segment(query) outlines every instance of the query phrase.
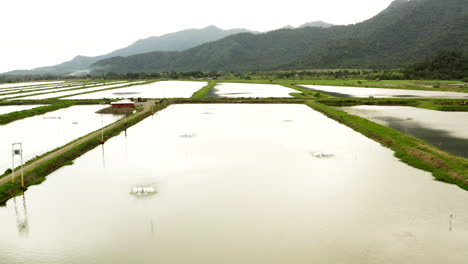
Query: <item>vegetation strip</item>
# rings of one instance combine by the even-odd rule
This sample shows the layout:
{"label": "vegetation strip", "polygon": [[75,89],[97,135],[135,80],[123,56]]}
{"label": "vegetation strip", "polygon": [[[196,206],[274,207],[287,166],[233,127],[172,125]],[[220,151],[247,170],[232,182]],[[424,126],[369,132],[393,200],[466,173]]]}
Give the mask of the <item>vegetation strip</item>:
{"label": "vegetation strip", "polygon": [[49,112],[68,107],[69,107],[76,104],[75,103],[70,101],[66,101],[68,102],[60,102],[45,106],[42,106],[30,109],[19,111],[9,113],[1,115],[0,116],[0,125],[4,125],[20,119],[24,119],[25,118],[43,114]]}
{"label": "vegetation strip", "polygon": [[[51,94],[55,93],[71,91],[78,90],[86,89],[104,86],[109,85],[113,85],[118,83],[100,83],[93,86],[89,86],[83,85],[75,88],[63,90],[53,91],[39,92],[39,93],[24,95],[18,95],[18,96],[2,98],[2,100],[7,100],[25,97],[35,96],[40,95],[47,94]],[[125,84],[125,82],[122,82],[122,84]],[[59,97],[58,97],[56,98],[61,98]]]}
{"label": "vegetation strip", "polygon": [[[138,113],[127,119],[127,126],[121,119],[105,128],[104,139],[106,140],[118,134],[122,131],[149,116],[152,112],[161,110],[172,104],[203,103],[253,103],[264,104],[268,103],[287,104],[304,104],[349,127],[395,151],[395,156],[404,162],[414,167],[431,172],[437,180],[455,184],[468,191],[468,160],[448,154],[425,142],[384,126],[372,122],[366,119],[345,113],[324,104],[337,105],[362,104],[403,105],[413,106],[417,105],[446,107],[451,104],[456,104],[456,100],[435,100],[381,99],[350,99],[328,98],[314,100],[302,98],[262,98],[258,99],[248,98],[204,98],[202,94],[210,90],[209,86],[217,83],[213,81],[201,89],[206,91],[198,93],[195,99],[167,99],[161,100],[153,107],[146,107],[145,111]],[[96,131],[33,160],[39,164],[29,170],[25,171],[25,186],[29,186],[41,183],[46,176],[59,168],[68,164],[73,160],[100,144],[100,131]],[[5,203],[8,199],[25,191],[18,180],[14,184],[10,181],[0,185],[0,204]],[[48,159],[44,159],[48,155],[54,155],[56,151],[64,151]],[[80,101],[64,101],[71,104],[76,104]],[[84,100],[80,103],[96,102],[93,100]],[[63,147],[69,147],[65,151]],[[33,163],[28,161],[27,165]],[[46,160],[41,163],[41,159]]]}
{"label": "vegetation strip", "polygon": [[461,99],[404,99],[392,98],[382,99],[360,98],[336,98],[331,99],[320,99],[316,101],[325,104],[329,106],[344,106],[367,105],[375,105],[398,106],[408,106],[421,108],[440,111],[468,111],[468,101]]}
{"label": "vegetation strip", "polygon": [[126,85],[115,87],[108,88],[104,89],[96,90],[85,92],[69,95],[62,96],[53,98],[58,99],[65,98],[75,96],[92,93],[95,93],[104,91],[117,89],[124,88],[137,85],[143,85],[155,82],[153,79],[152,81],[148,81],[135,83],[131,83]]}
{"label": "vegetation strip", "polygon": [[394,155],[402,161],[414,167],[430,172],[437,180],[449,183],[455,184],[468,191],[468,159],[461,158],[442,151],[422,140],[410,136],[390,128],[375,123],[363,118],[349,114],[320,103],[309,100],[306,104],[312,108],[366,136],[395,151]]}
{"label": "vegetation strip", "polygon": [[38,92],[60,89],[64,89],[68,87],[74,87],[88,85],[93,83],[91,82],[89,83],[79,83],[81,84],[76,83],[72,83],[60,86],[50,87],[45,87],[47,88],[42,87],[34,88],[35,89],[30,89],[16,90],[5,93],[0,94],[1,97],[14,94],[20,94],[34,92]]}
{"label": "vegetation strip", "polygon": [[308,97],[313,97],[317,98],[322,97],[328,98],[326,97],[333,97],[333,96],[323,93],[322,93],[301,87],[293,84],[281,83],[282,86],[289,88],[294,89],[300,92],[301,93],[293,93],[289,94],[295,97],[299,97],[301,98]]}
{"label": "vegetation strip", "polygon": [[193,99],[200,99],[206,97],[210,92],[217,84],[219,82],[215,81],[210,81],[207,85],[203,87],[199,90],[194,93],[193,94],[191,97]]}
{"label": "vegetation strip", "polygon": [[[25,170],[24,177],[25,188],[22,188],[19,177],[17,175],[15,182],[8,181],[0,186],[0,205],[5,204],[7,200],[22,193],[30,186],[38,184],[44,181],[46,176],[51,173],[62,167],[70,164],[70,162],[92,149],[101,144],[101,137],[100,130],[96,130],[79,140],[75,140],[74,144],[70,143],[65,146],[73,147],[54,157],[46,160],[30,170]],[[152,114],[151,107],[141,112],[134,114],[132,117],[128,118],[126,123],[121,119],[114,123],[107,126],[104,133],[104,141],[112,137],[117,135],[122,131],[131,126],[139,122]],[[152,107],[154,111],[158,111],[168,106],[164,101]],[[41,156],[38,160],[43,158],[54,153],[49,153]],[[58,149],[58,151],[65,147],[63,146]]]}

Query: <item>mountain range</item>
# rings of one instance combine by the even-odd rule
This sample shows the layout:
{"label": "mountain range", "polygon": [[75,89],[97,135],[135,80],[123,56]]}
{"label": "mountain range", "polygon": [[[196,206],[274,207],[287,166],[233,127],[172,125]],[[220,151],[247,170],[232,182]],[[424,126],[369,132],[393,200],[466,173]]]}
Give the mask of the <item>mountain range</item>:
{"label": "mountain range", "polygon": [[400,68],[430,58],[443,49],[468,51],[468,0],[396,0],[387,8],[372,18],[357,24],[345,26],[335,26],[326,28],[308,27],[293,29],[282,29],[261,34],[241,33],[179,52],[154,52],[124,57],[115,57],[100,61],[92,65],[91,69],[94,74],[140,72],[183,71],[254,71],[317,68]]}
{"label": "mountain range", "polygon": [[231,35],[248,32],[254,34],[260,33],[244,29],[236,29],[224,30],[214,26],[210,26],[200,29],[188,29],[159,36],[155,36],[139,40],[128,46],[111,52],[107,54],[93,57],[83,56],[77,56],[71,60],[57,65],[37,68],[32,70],[17,70],[5,74],[71,74],[78,74],[85,71],[90,65],[98,61],[113,57],[122,56],[128,56],[155,51],[181,51],[195,47],[205,43],[218,40]]}
{"label": "mountain range", "polygon": [[[199,30],[188,30],[138,41],[126,48],[99,57],[77,57],[71,61],[54,66],[36,69],[32,72],[68,73],[81,70],[97,75],[112,73],[121,74],[139,72],[200,71],[255,71],[318,68],[401,68],[430,58],[444,50],[457,50],[468,52],[468,0],[396,0],[385,9],[372,18],[357,24],[342,26],[335,26],[319,21],[305,24],[296,28],[288,26],[281,29],[263,33],[253,32],[243,29],[224,31],[212,26]],[[205,34],[205,31],[213,32]]]}

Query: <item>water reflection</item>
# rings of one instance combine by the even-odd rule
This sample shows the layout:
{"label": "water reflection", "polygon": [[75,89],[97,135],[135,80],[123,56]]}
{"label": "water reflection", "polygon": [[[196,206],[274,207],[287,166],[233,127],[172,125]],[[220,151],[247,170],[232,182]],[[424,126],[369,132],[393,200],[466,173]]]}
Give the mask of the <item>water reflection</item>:
{"label": "water reflection", "polygon": [[206,85],[206,82],[190,81],[160,81],[156,82],[117,89],[85,94],[69,97],[69,99],[89,99],[112,98],[132,97],[128,95],[138,94],[138,97],[147,98],[189,98],[194,93]]}
{"label": "water reflection", "polygon": [[257,97],[261,98],[270,97],[292,97],[289,93],[294,93],[298,91],[280,85],[272,84],[264,84],[242,83],[219,83],[211,90],[207,97],[228,97],[247,98]]}
{"label": "water reflection", "polygon": [[[463,138],[454,136],[449,130],[436,129],[425,126],[412,118],[404,119],[388,116],[386,117],[380,117],[377,119],[387,122],[388,126],[392,128],[403,132],[412,136],[417,137],[439,148],[455,155],[463,157],[468,158],[468,138]],[[409,123],[404,121],[413,121],[410,125]]]}
{"label": "water reflection", "polygon": [[[15,214],[18,233],[19,235],[27,237],[29,233],[29,226],[27,208],[25,195],[23,194],[20,198],[14,197],[13,200]],[[16,200],[21,200],[19,201]]]}
{"label": "water reflection", "polygon": [[[468,193],[455,186],[434,181],[429,173],[410,167],[395,158],[392,151],[352,130],[302,105],[173,105],[164,110],[153,120],[149,118],[129,128],[132,137],[125,138],[124,133],[110,139],[105,146],[106,169],[101,168],[102,149],[96,148],[77,159],[74,165],[62,168],[49,175],[45,182],[28,190],[28,209],[35,222],[27,239],[21,239],[14,227],[13,201],[5,208],[0,208],[0,263],[78,264],[83,263],[162,263],[169,264],[192,263],[214,264],[221,263],[290,263],[299,264],[322,263],[457,263],[464,264],[468,258]],[[153,187],[157,194],[149,196],[130,195],[133,187]],[[310,155],[311,151],[335,154],[334,158],[318,159]],[[197,131],[197,138],[183,139],[177,135]],[[206,107],[216,107],[216,111],[206,121]],[[128,140],[128,157],[124,150],[124,140]],[[450,213],[453,218],[450,232]],[[282,123],[289,119],[295,122]]]}
{"label": "water reflection", "polygon": [[102,165],[104,169],[106,167],[105,156],[105,149],[104,144],[101,144],[102,158]]}
{"label": "water reflection", "polygon": [[384,88],[370,88],[356,87],[334,86],[306,85],[302,85],[300,86],[313,91],[325,93],[333,96],[340,97],[358,97],[365,98],[369,97],[382,98],[427,98],[468,98],[467,93],[457,92],[431,91],[423,90],[392,89]]}
{"label": "water reflection", "polygon": [[[35,157],[58,147],[100,128],[102,125],[100,116],[94,112],[104,107],[101,105],[81,105],[62,109],[51,112],[45,114],[27,118],[4,125],[0,127],[0,173],[11,167],[11,142],[22,142],[24,147],[23,157],[25,162]],[[105,126],[121,118],[121,115],[104,115],[104,126]],[[34,133],[31,132],[33,128]]]}
{"label": "water reflection", "polygon": [[455,155],[468,158],[468,132],[465,125],[468,124],[468,112],[446,112],[423,109],[411,107],[395,106],[354,106],[352,107],[340,107],[338,108],[352,114],[357,115],[375,122],[384,125],[402,132],[411,136],[419,138],[443,150]]}

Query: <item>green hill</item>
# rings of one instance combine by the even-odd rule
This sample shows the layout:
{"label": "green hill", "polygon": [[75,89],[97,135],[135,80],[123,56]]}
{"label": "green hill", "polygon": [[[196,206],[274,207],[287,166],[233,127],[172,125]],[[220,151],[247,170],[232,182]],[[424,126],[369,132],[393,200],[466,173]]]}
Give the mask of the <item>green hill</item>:
{"label": "green hill", "polygon": [[42,67],[31,70],[19,70],[10,72],[5,74],[16,75],[53,74],[68,74],[73,73],[78,74],[81,72],[87,72],[87,68],[92,64],[98,61],[109,58],[119,56],[127,56],[149,52],[158,51],[181,51],[198,46],[205,43],[218,40],[231,35],[246,32],[258,33],[243,29],[236,29],[224,30],[213,26],[209,26],[201,29],[189,29],[163,35],[151,37],[139,40],[124,48],[116,50],[107,54],[93,57],[83,56],[77,56],[71,60],[57,65]]}
{"label": "green hill", "polygon": [[114,57],[94,63],[90,68],[94,74],[140,72],[185,71],[247,71],[314,68],[395,68],[404,67],[432,57],[442,50],[457,50],[468,51],[468,0],[397,0],[373,18],[358,24],[345,26],[334,26],[326,28],[306,27],[295,29],[283,29],[256,35],[247,33],[234,35],[187,50],[179,52],[153,52],[124,57]]}

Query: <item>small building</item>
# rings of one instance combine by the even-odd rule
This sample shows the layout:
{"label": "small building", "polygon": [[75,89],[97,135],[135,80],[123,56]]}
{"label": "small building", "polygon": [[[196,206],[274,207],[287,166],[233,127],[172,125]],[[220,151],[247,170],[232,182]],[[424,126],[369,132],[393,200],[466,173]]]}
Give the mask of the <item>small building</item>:
{"label": "small building", "polygon": [[122,101],[112,102],[111,104],[112,108],[134,108],[135,106],[134,102],[133,102],[129,100],[120,100]]}

